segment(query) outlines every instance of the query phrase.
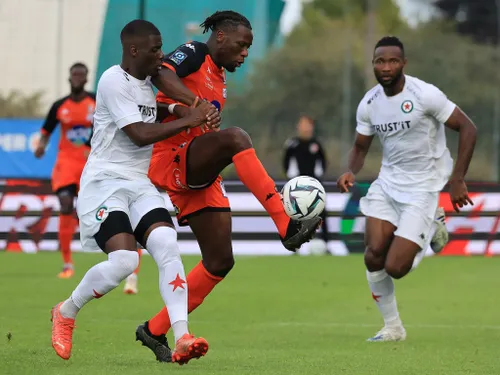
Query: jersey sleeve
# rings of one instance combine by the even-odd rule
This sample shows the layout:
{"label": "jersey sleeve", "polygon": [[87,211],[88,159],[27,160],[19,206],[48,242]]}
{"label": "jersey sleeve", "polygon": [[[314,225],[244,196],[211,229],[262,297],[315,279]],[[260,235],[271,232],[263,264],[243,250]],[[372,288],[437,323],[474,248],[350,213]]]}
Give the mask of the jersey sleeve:
{"label": "jersey sleeve", "polygon": [[57,113],[59,109],[62,104],[63,100],[58,100],[52,105],[49,111],[41,129],[41,133],[46,136],[51,135],[54,130],[59,122],[58,118],[57,117]]}
{"label": "jersey sleeve", "polygon": [[142,122],[142,117],[132,91],[133,87],[128,81],[126,75],[123,76],[116,74],[107,77],[100,83],[99,92],[105,104],[114,123],[121,129],[126,126],[133,123]]}
{"label": "jersey sleeve", "polygon": [[450,117],[456,107],[456,104],[449,100],[445,94],[439,89],[435,86],[429,84],[422,96],[423,100],[422,102],[424,113],[434,118],[441,123],[445,123]]}
{"label": "jersey sleeve", "polygon": [[373,127],[370,122],[368,114],[367,102],[363,99],[358,106],[357,111],[356,118],[357,124],[356,128],[356,132],[362,135],[371,136],[375,134]]}
{"label": "jersey sleeve", "polygon": [[197,42],[191,42],[180,46],[174,51],[168,54],[164,57],[163,64],[166,67],[172,70],[181,78],[183,78],[199,70],[201,66],[204,62],[207,54],[207,48],[205,44]]}

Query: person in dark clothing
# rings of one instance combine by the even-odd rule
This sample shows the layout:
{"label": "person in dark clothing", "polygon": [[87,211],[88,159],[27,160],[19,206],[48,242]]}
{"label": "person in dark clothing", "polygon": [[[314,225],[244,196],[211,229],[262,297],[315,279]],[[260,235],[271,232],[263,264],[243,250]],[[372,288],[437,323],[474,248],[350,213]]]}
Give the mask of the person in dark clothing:
{"label": "person in dark clothing", "polygon": [[[315,125],[313,119],[306,115],[301,115],[297,124],[297,136],[288,139],[285,143],[285,149],[283,161],[283,167],[287,177],[290,179],[302,175],[310,176],[322,181],[327,165],[326,155],[322,146],[318,139],[314,135]],[[327,216],[326,207],[321,216],[323,220],[322,225],[321,237],[326,244],[328,241]]]}

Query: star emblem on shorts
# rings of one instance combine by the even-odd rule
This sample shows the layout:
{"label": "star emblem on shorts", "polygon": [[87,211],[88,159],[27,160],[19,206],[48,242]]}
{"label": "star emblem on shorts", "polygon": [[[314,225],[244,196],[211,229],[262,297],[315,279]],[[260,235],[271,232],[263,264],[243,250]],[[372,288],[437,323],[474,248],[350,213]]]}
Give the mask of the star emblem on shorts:
{"label": "star emblem on shorts", "polygon": [[187,282],[181,278],[179,274],[180,273],[177,273],[176,278],[168,284],[173,286],[173,291],[174,291],[178,288],[180,288],[185,289],[183,285],[184,284]]}
{"label": "star emblem on shorts", "polygon": [[180,162],[180,157],[181,156],[177,155],[174,157],[174,161],[173,159],[174,163],[175,163],[179,164]]}

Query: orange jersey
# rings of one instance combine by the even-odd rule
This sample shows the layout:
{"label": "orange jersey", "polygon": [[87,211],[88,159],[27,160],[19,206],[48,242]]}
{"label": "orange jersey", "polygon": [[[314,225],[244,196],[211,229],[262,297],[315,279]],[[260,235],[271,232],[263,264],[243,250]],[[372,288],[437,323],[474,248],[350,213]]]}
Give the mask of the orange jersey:
{"label": "orange jersey", "polygon": [[[213,61],[210,55],[206,44],[198,42],[190,42],[179,47],[173,52],[165,56],[163,66],[175,72],[186,86],[196,95],[201,98],[209,101],[217,107],[219,111],[222,111],[227,96],[225,72],[223,68],[219,68]],[[204,127],[199,127],[184,131],[166,140],[156,143],[153,150],[153,154],[158,151],[188,142],[207,131]],[[177,103],[160,92],[157,94],[157,101],[161,103],[170,104]],[[175,120],[176,116],[170,115],[162,122],[167,122]]]}
{"label": "orange jersey", "polygon": [[82,101],[74,102],[69,95],[55,102],[52,106],[45,121],[41,130],[42,134],[47,136],[51,134],[59,123],[60,124],[61,134],[59,145],[58,159],[62,158],[65,159],[86,162],[85,149],[89,149],[90,140],[92,132],[92,120],[95,108],[95,95],[88,92]]}

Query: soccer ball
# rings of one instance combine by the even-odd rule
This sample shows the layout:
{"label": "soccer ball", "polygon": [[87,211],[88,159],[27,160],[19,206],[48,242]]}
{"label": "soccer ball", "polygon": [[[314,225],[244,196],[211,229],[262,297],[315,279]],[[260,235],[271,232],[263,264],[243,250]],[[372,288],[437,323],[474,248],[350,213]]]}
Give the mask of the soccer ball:
{"label": "soccer ball", "polygon": [[286,214],[291,218],[299,221],[311,219],[320,215],[325,207],[325,202],[326,194],[323,186],[317,179],[306,176],[298,176],[288,181],[284,186],[281,193],[282,199]]}
{"label": "soccer ball", "polygon": [[327,245],[324,240],[320,239],[314,239],[310,241],[309,246],[309,254],[318,256],[327,254],[328,250]]}

